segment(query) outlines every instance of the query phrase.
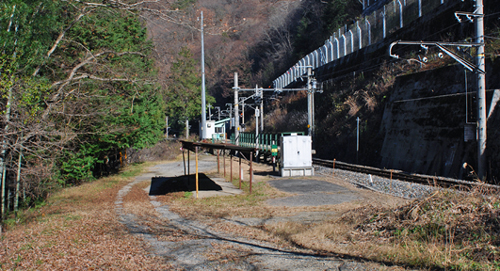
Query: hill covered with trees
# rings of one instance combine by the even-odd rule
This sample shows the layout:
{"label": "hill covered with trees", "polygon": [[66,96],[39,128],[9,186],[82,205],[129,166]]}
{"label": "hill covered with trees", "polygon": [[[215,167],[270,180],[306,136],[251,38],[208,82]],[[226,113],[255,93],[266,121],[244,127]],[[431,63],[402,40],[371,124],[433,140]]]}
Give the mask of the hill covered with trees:
{"label": "hill covered with trees", "polygon": [[153,145],[163,138],[166,116],[170,117],[173,129],[186,120],[198,120],[200,110],[200,11],[204,11],[206,73],[209,104],[224,105],[231,91],[233,72],[240,72],[240,84],[247,86],[267,84],[304,53],[318,46],[331,30],[347,22],[359,12],[359,2],[347,0],[319,1],[257,1],[212,0],[206,1],[184,0],[131,1],[123,0],[96,1],[8,0],[0,3],[0,83],[1,95],[0,173],[2,185],[2,214],[21,205],[27,206],[51,193],[55,188],[80,184],[111,172],[117,168],[116,162],[126,159],[126,149],[139,149]]}
{"label": "hill covered with trees", "polygon": [[154,45],[148,38],[144,22],[139,18],[135,5],[112,1],[108,2],[56,1],[43,0],[23,1],[3,1],[0,7],[0,37],[2,41],[0,54],[1,128],[0,179],[2,183],[2,214],[6,212],[5,205],[31,204],[34,200],[42,199],[56,187],[78,184],[95,178],[102,172],[113,168],[109,161],[114,161],[128,147],[140,148],[156,143],[162,134],[164,111],[161,88],[156,79],[156,70],[151,54]]}

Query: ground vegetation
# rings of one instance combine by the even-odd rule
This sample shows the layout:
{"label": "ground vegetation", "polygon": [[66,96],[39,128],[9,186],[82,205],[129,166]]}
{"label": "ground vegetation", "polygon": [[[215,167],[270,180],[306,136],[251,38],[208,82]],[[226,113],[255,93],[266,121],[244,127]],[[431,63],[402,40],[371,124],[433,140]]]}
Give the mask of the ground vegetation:
{"label": "ground vegetation", "polygon": [[[357,188],[331,175],[315,177],[324,181],[342,185],[370,199],[334,205],[314,206],[273,206],[268,204],[268,200],[294,195],[277,190],[268,184],[269,177],[258,173],[270,171],[270,165],[256,165],[256,179],[250,195],[248,180],[242,183],[244,194],[235,196],[194,199],[191,192],[177,192],[157,197],[153,200],[166,204],[186,221],[206,225],[211,232],[237,234],[240,240],[252,240],[252,245],[263,244],[285,251],[328,257],[341,255],[345,258],[362,260],[363,264],[376,270],[405,270],[409,269],[438,270],[498,270],[498,213],[500,201],[496,192],[480,188],[470,191],[437,191],[424,198],[408,201]],[[18,217],[23,223],[10,220],[0,238],[0,265],[5,269],[111,268],[122,269],[175,269],[167,257],[158,257],[151,254],[152,248],[147,246],[136,236],[132,236],[117,219],[115,213],[117,193],[137,175],[148,173],[146,167],[153,164],[136,164],[129,166],[120,174],[60,191],[51,196],[45,204],[24,212]],[[154,240],[179,244],[204,237],[177,227],[157,213],[145,189],[150,185],[150,180],[135,182],[123,200],[123,209],[125,213],[135,217],[139,227]],[[212,242],[208,260],[237,265],[252,255],[251,251],[237,247],[231,249]],[[297,215],[316,218],[312,221],[292,219]],[[233,185],[238,186],[238,179],[234,178]],[[221,176],[211,171],[210,176]]]}
{"label": "ground vegetation", "polygon": [[130,235],[127,228],[119,222],[114,209],[117,192],[137,174],[144,171],[146,164],[134,164],[129,166],[118,175],[104,177],[94,182],[90,182],[55,192],[42,204],[33,207],[27,210],[22,210],[16,218],[8,219],[3,225],[3,230],[0,234],[0,270],[50,270],[85,269],[139,270],[172,270],[172,266],[166,262],[163,258],[150,255],[148,248],[141,239]]}
{"label": "ground vegetation", "polygon": [[153,145],[162,138],[165,112],[165,101],[151,54],[154,45],[147,37],[146,25],[140,16],[142,12],[154,12],[141,2],[49,1],[42,0],[26,1],[2,1],[0,21],[2,48],[0,56],[1,122],[0,172],[2,217],[11,211],[23,206],[28,207],[52,193],[59,187],[78,185],[95,178],[116,171],[118,165],[126,160],[126,148],[140,149]]}

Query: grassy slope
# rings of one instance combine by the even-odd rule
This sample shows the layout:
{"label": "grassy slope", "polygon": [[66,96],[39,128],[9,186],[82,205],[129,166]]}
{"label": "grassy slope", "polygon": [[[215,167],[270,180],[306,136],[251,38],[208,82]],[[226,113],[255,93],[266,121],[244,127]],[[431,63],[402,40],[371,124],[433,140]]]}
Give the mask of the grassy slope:
{"label": "grassy slope", "polygon": [[[385,196],[377,195],[372,197],[381,198],[379,203],[369,200],[355,203],[349,207],[335,205],[323,207],[272,207],[265,204],[266,199],[285,196],[261,180],[256,180],[253,194],[223,198],[219,197],[199,200],[188,198],[181,192],[159,197],[161,201],[168,203],[173,210],[190,219],[199,219],[219,231],[233,233],[260,241],[271,242],[285,249],[305,249],[321,254],[342,254],[363,258],[369,261],[428,269],[493,270],[500,268],[498,245],[500,198],[496,196],[485,196],[477,190],[470,194],[440,192],[398,208],[388,207]],[[140,166],[131,166],[120,175],[99,180],[95,182],[63,190],[51,197],[46,205],[36,210],[27,211],[23,216],[24,222],[10,227],[0,238],[0,269],[117,269],[121,270],[142,269],[152,270],[173,268],[162,258],[151,256],[143,242],[129,234],[124,226],[117,220],[114,202],[118,191],[145,168],[146,164]],[[127,213],[135,214],[142,225],[147,226],[150,232],[160,240],[181,241],[196,237],[171,227],[150,208],[149,198],[143,189],[149,184],[145,181],[134,186],[124,199],[124,208]],[[262,218],[284,217],[301,212],[313,212],[334,211],[339,214],[320,222],[310,224],[288,221],[252,227],[237,225],[216,218],[237,216]],[[226,255],[227,260],[236,255]],[[243,189],[249,191],[245,182]]]}
{"label": "grassy slope", "polygon": [[49,198],[46,205],[35,210],[29,210],[22,214],[24,222],[17,225],[12,225],[0,236],[0,269],[5,270],[11,269],[32,270],[103,269],[126,270],[152,269],[157,270],[167,270],[169,266],[163,259],[150,256],[144,244],[137,238],[131,237],[124,226],[118,221],[114,208],[114,203],[118,190],[131,180],[146,165],[129,167],[120,175],[101,179],[97,181],[80,186],[62,190]]}

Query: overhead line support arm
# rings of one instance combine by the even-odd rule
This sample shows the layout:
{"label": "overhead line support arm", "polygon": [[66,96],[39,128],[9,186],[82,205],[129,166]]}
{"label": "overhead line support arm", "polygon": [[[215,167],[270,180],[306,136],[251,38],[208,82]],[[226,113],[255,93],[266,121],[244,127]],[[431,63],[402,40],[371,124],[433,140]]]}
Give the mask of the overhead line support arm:
{"label": "overhead line support arm", "polygon": [[472,47],[477,47],[485,45],[481,43],[475,43],[453,42],[435,42],[413,41],[403,41],[399,40],[401,41],[396,41],[392,43],[389,47],[389,55],[394,58],[400,59],[400,56],[392,53],[393,47],[400,44],[405,45],[409,45],[432,46],[436,46],[442,51],[454,59],[470,71],[484,74],[485,72],[476,65],[456,54],[444,46]]}

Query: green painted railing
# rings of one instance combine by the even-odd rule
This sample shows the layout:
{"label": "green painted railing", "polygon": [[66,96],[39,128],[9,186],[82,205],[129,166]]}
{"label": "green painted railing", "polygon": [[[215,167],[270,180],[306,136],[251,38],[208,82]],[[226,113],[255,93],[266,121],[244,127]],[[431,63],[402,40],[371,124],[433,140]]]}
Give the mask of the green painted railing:
{"label": "green painted railing", "polygon": [[[281,137],[283,136],[295,134],[298,135],[305,135],[305,132],[286,132],[282,133],[272,133],[274,134],[267,133],[263,133],[258,135],[259,139],[259,144],[258,149],[262,151],[270,152],[274,141],[277,146],[281,146]],[[239,134],[239,146],[246,147],[256,147],[256,137],[255,133],[243,132]],[[234,133],[231,137],[231,144],[235,144]]]}

